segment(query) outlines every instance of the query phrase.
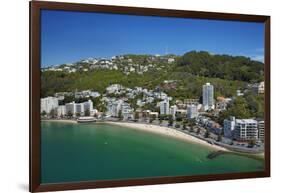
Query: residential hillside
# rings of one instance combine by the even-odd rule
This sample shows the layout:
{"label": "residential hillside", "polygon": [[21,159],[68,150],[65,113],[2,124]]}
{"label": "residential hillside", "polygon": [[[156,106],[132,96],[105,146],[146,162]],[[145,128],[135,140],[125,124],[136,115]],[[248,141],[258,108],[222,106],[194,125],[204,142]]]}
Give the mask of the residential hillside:
{"label": "residential hillside", "polygon": [[223,96],[227,97],[235,95],[237,90],[243,90],[248,89],[249,85],[263,80],[263,64],[257,61],[253,61],[249,58],[241,56],[237,57],[226,55],[212,55],[207,52],[202,52],[191,51],[182,56],[170,55],[158,56],[160,55],[137,55],[129,54],[127,55],[115,56],[109,59],[103,59],[91,58],[79,61],[75,63],[58,65],[46,68],[42,68],[41,85],[42,86],[41,93],[42,97],[51,96],[56,92],[60,92],[91,89],[103,93],[108,85],[118,83],[130,88],[138,86],[154,90],[156,89],[164,91],[175,99],[194,98],[199,98],[202,94],[201,86],[206,82],[211,82],[216,88],[215,96]]}
{"label": "residential hillside", "polygon": [[[138,121],[140,114],[145,117],[150,117],[152,122],[157,118],[165,120],[175,120],[179,124],[187,120],[191,125],[195,122],[215,134],[223,135],[222,124],[226,130],[225,136],[232,139],[233,129],[227,125],[233,125],[235,121],[233,117],[237,118],[237,124],[241,122],[260,124],[261,133],[264,114],[264,97],[263,64],[242,56],[236,57],[225,55],[212,55],[206,52],[196,52],[192,51],[181,56],[171,55],[160,56],[150,55],[127,55],[115,56],[109,59],[103,59],[91,58],[71,64],[63,64],[42,69],[41,80],[41,112],[43,117],[54,117],[58,116],[71,118],[86,115],[94,115],[101,118],[116,118],[126,120],[134,120]],[[255,130],[251,139],[257,140],[257,125]]]}

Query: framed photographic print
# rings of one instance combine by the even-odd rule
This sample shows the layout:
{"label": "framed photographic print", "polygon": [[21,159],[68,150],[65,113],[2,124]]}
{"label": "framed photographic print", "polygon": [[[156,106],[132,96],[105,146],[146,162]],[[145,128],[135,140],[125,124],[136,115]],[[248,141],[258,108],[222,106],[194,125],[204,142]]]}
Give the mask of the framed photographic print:
{"label": "framed photographic print", "polygon": [[270,17],[266,16],[143,8],[65,3],[30,1],[30,191],[34,192],[109,187],[202,181],[265,177],[270,177]]}

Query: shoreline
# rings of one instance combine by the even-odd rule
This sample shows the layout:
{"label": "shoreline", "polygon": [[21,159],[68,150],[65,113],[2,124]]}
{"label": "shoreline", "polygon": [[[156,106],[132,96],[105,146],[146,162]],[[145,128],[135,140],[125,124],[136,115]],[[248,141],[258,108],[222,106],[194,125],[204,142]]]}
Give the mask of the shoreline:
{"label": "shoreline", "polygon": [[[218,151],[232,152],[231,151],[223,147],[213,144],[209,144],[209,143],[205,141],[192,136],[170,128],[169,127],[154,125],[150,125],[142,123],[133,123],[121,122],[105,121],[103,122],[94,122],[97,123],[103,123],[115,125],[122,126],[132,129],[141,130],[141,131],[153,133],[163,135],[168,137],[172,137],[178,139],[188,142],[190,142],[202,145]],[[78,124],[76,120],[62,119],[61,119],[50,119],[46,120],[40,120],[42,121],[66,123]]]}
{"label": "shoreline", "polygon": [[115,122],[107,121],[109,122],[104,122],[106,123],[114,125],[123,126],[133,129],[140,130],[147,132],[158,134],[174,138],[182,140],[187,142],[191,142],[197,144],[210,148],[214,150],[228,152],[233,152],[225,148],[214,144],[212,145],[205,141],[192,136],[173,129],[167,127],[155,125],[151,125],[140,123],[135,123],[119,122]]}
{"label": "shoreline", "polygon": [[[240,152],[223,147],[215,144],[211,144],[201,139],[199,139],[193,136],[179,131],[165,126],[153,125],[151,125],[143,123],[137,123],[121,122],[107,121],[103,121],[101,122],[95,122],[95,124],[103,123],[108,124],[116,125],[126,127],[131,129],[140,130],[146,132],[154,133],[168,137],[170,137],[187,142],[198,144],[213,150],[216,151],[222,151],[228,153],[233,153],[241,155],[249,155],[252,157],[260,158],[264,158],[264,153],[259,153],[255,154]],[[46,120],[42,120],[40,121],[52,122],[65,123],[78,124],[76,120],[66,119],[50,119]]]}

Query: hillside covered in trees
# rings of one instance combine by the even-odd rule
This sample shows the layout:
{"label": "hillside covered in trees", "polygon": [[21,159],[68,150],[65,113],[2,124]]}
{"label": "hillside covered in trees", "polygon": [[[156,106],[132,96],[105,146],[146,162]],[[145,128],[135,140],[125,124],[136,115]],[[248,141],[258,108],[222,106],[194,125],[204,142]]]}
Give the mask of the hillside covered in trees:
{"label": "hillside covered in trees", "polygon": [[[49,96],[57,92],[68,92],[76,90],[84,90],[88,89],[95,90],[101,93],[105,93],[105,88],[111,84],[117,83],[130,88],[138,86],[153,90],[156,89],[161,89],[173,97],[178,99],[191,98],[199,98],[202,93],[202,85],[209,81],[215,86],[215,96],[222,96],[229,97],[235,95],[237,89],[243,90],[246,89],[248,84],[258,82],[263,80],[263,62],[254,61],[249,58],[241,56],[217,55],[212,55],[207,52],[198,52],[192,51],[180,56],[170,55],[164,56],[142,55],[125,55],[119,58],[111,59],[106,63],[96,62],[94,64],[87,60],[80,61],[70,65],[76,71],[71,73],[64,70],[66,64],[57,66],[56,69],[63,67],[63,70],[55,70],[43,69],[41,77],[41,93],[42,97]],[[170,86],[163,82],[166,80],[173,80],[173,86]],[[169,63],[169,58],[174,59]]]}
{"label": "hillside covered in trees", "polygon": [[185,54],[178,59],[178,66],[184,71],[200,76],[218,78],[230,80],[236,80],[250,82],[255,83],[253,82],[258,82],[263,80],[264,65],[260,62],[251,60],[252,59],[242,56],[217,55],[212,55],[207,52],[202,51],[200,52],[192,51]]}

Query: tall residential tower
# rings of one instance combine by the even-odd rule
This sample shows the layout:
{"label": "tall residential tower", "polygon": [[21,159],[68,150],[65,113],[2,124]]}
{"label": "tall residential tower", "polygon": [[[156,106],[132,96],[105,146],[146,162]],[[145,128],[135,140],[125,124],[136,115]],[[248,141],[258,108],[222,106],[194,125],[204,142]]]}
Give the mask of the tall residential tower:
{"label": "tall residential tower", "polygon": [[207,84],[203,85],[203,89],[202,93],[203,97],[203,107],[205,111],[212,109],[214,109],[214,89],[213,85],[209,84],[211,83],[205,83]]}
{"label": "tall residential tower", "polygon": [[166,99],[160,102],[160,114],[162,115],[167,114],[165,115],[170,114],[169,101],[170,100]]}

